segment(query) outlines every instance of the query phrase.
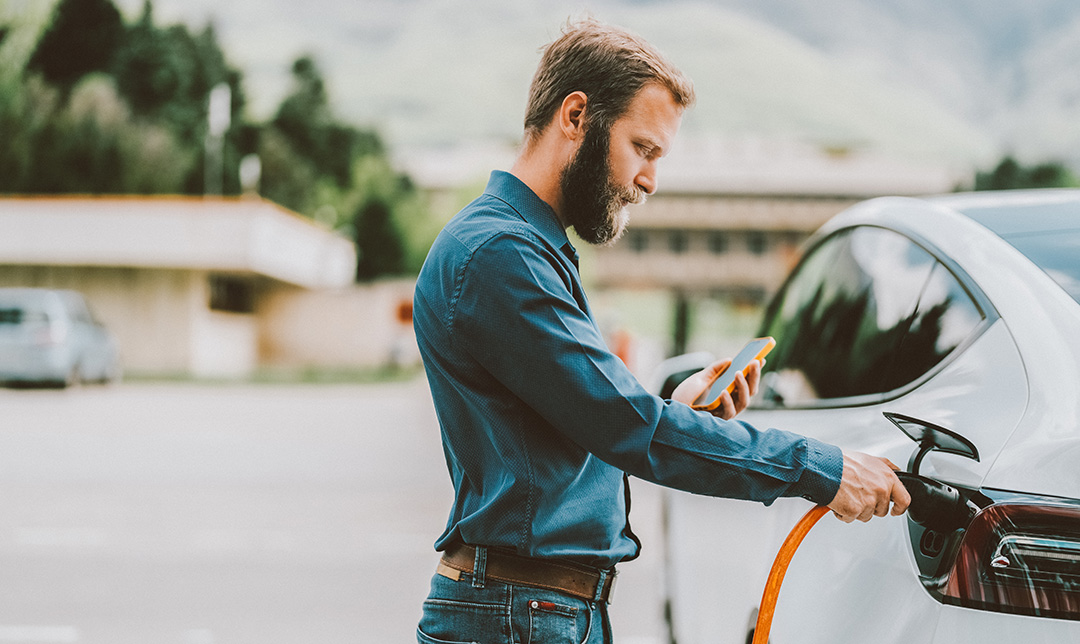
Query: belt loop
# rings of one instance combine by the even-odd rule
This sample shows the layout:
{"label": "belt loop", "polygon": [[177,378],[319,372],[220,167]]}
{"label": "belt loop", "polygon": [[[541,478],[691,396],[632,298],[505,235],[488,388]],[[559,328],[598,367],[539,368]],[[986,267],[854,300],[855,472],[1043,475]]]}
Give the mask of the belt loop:
{"label": "belt loop", "polygon": [[488,549],[484,546],[475,546],[475,555],[473,567],[472,587],[477,588],[483,588],[485,584],[486,572],[486,568]]}
{"label": "belt loop", "polygon": [[599,569],[599,577],[593,599],[595,601],[600,601],[602,600],[605,582],[609,572],[605,569]]}

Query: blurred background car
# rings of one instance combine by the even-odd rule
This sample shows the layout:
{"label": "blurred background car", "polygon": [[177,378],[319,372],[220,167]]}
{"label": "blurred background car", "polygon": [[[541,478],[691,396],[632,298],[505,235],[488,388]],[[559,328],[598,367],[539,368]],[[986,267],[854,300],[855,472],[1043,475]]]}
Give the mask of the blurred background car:
{"label": "blurred background car", "polygon": [[[807,242],[802,258],[766,309],[759,334],[773,336],[778,344],[767,360],[759,393],[741,418],[760,428],[775,427],[813,436],[845,448],[886,456],[901,467],[952,485],[980,509],[961,529],[931,528],[912,522],[910,514],[848,525],[827,517],[807,537],[794,558],[780,594],[770,639],[775,644],[819,642],[1080,642],[1080,342],[1080,190],[1047,190],[959,194],[928,198],[886,197],[863,202],[834,217]],[[666,492],[667,599],[673,640],[683,644],[750,641],[766,575],[783,538],[808,507],[801,499],[781,499],[771,506]],[[681,356],[656,378],[662,395],[712,356]],[[951,430],[970,443],[970,448],[923,453],[913,440]],[[896,425],[883,415],[886,411],[912,419]]]}
{"label": "blurred background car", "polygon": [[110,382],[119,378],[121,371],[116,344],[108,330],[93,317],[84,297],[76,291],[33,288],[0,288],[0,381],[9,384],[40,384],[64,387],[85,382]]}

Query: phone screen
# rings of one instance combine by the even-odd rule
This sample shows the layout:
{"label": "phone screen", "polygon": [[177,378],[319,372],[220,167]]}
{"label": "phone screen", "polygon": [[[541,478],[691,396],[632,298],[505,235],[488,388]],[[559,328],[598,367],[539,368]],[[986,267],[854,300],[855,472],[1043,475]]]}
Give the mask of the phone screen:
{"label": "phone screen", "polygon": [[775,345],[775,340],[770,337],[762,337],[749,341],[732,360],[731,365],[715,379],[706,392],[695,401],[695,406],[711,410],[718,406],[720,396],[726,391],[733,391],[734,387],[736,374],[740,372],[746,373],[751,361],[764,358],[772,349]]}

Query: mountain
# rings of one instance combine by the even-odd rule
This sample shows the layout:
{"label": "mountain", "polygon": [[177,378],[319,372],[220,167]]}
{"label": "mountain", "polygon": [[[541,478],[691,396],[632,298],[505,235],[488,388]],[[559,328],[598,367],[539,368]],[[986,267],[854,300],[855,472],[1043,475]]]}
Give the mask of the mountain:
{"label": "mountain", "polygon": [[[268,117],[287,88],[289,63],[301,53],[313,53],[325,71],[338,112],[350,120],[379,127],[394,146],[411,147],[454,144],[463,140],[517,141],[527,89],[541,46],[555,37],[566,18],[588,10],[602,20],[625,25],[650,39],[695,79],[700,102],[685,120],[682,136],[756,136],[799,139],[834,148],[868,149],[902,156],[985,164],[1004,150],[1026,156],[1080,160],[1080,119],[1073,118],[1080,98],[1080,78],[1073,71],[1080,60],[1080,6],[1072,0],[1025,0],[1024,4],[976,0],[897,0],[868,3],[862,0],[600,0],[350,0],[231,0],[156,0],[155,13],[159,22],[181,19],[196,25],[212,19],[228,52],[245,73],[255,116]],[[129,16],[137,14],[144,0],[117,1]]]}

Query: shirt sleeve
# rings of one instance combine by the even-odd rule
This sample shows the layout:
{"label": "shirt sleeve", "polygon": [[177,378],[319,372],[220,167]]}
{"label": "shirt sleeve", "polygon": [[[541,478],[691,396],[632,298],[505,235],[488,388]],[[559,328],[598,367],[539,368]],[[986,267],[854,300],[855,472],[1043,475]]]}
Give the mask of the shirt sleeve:
{"label": "shirt sleeve", "polygon": [[547,423],[596,457],[639,478],[694,493],[759,501],[768,504],[781,496],[800,496],[825,505],[836,495],[842,472],[842,457],[838,447],[779,429],[760,430],[743,421],[725,421],[677,402],[663,400],[645,390],[619,359],[610,352],[590,315],[573,270],[537,237],[521,232],[500,232],[475,250],[461,273],[450,325],[452,341],[475,358],[492,376]]}

